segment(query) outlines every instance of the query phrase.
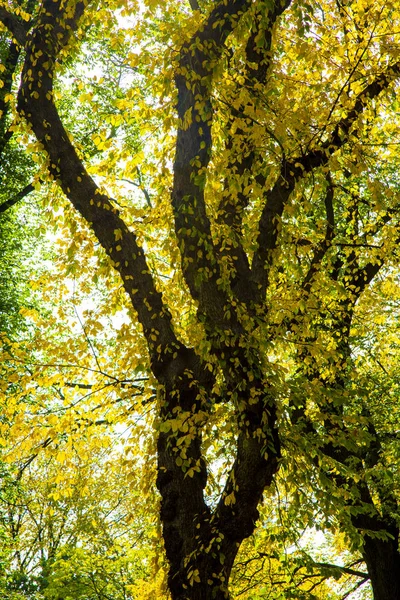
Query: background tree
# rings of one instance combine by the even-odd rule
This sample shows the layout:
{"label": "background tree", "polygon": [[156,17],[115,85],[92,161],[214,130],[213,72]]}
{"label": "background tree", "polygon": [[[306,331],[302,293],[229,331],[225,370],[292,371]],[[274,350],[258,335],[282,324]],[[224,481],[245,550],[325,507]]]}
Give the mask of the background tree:
{"label": "background tree", "polygon": [[13,478],[13,468],[9,467],[9,485],[3,492],[1,500],[1,517],[2,527],[9,540],[10,557],[4,593],[20,593],[22,597],[58,598],[67,596],[75,598],[136,598],[156,591],[156,583],[145,582],[149,577],[148,571],[154,552],[150,541],[154,520],[152,513],[143,514],[138,494],[133,487],[127,487],[123,455],[110,447],[97,450],[92,446],[89,462],[81,457],[75,447],[75,456],[65,458],[66,454],[60,445],[49,454],[39,456]]}

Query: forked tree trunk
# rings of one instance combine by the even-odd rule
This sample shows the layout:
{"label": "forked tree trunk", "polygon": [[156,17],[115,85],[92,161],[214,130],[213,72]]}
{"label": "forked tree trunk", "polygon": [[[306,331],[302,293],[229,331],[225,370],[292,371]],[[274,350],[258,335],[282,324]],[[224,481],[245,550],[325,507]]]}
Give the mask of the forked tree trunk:
{"label": "forked tree trunk", "polygon": [[[237,453],[219,502],[211,511],[204,496],[204,490],[207,480],[206,466],[201,453],[201,434],[194,432],[185,454],[192,464],[197,464],[199,468],[189,475],[176,460],[182,445],[182,438],[185,434],[180,432],[160,431],[158,441],[158,467],[157,486],[161,495],[161,518],[166,553],[169,563],[168,585],[173,600],[227,600],[229,596],[229,580],[233,564],[242,541],[253,533],[259,514],[257,508],[266,487],[270,485],[279,465],[280,444],[275,426],[277,416],[272,408],[268,411],[269,424],[266,420],[266,409],[260,407],[259,415],[247,413],[246,426],[239,432],[237,442]],[[180,405],[193,406],[194,397],[191,402],[189,396],[196,393],[192,388],[180,395]],[[167,401],[160,414],[164,424],[168,424]],[[264,437],[257,437],[263,426],[268,430]],[[269,454],[265,449],[268,442]],[[195,423],[197,413],[193,413]]]}

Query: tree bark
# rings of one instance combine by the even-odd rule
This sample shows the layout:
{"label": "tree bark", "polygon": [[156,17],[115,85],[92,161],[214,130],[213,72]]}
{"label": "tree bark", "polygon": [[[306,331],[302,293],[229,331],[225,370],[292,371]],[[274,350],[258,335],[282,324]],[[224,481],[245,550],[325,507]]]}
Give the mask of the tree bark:
{"label": "tree bark", "polygon": [[388,532],[393,538],[384,540],[370,537],[366,535],[362,553],[367,566],[373,591],[374,600],[400,600],[400,567],[399,538],[399,533],[397,528],[393,528]]}

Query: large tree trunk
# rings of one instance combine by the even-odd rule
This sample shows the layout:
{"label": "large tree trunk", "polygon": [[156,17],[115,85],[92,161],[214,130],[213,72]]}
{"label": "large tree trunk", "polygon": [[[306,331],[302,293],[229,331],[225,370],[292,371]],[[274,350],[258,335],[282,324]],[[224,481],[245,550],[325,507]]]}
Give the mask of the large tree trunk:
{"label": "large tree trunk", "polygon": [[394,528],[387,532],[392,536],[392,539],[383,540],[366,536],[363,551],[363,556],[366,563],[374,595],[374,600],[400,600],[400,555],[398,545],[398,530]]}
{"label": "large tree trunk", "polygon": [[[173,600],[226,600],[229,596],[228,584],[232,567],[241,542],[253,532],[259,515],[257,508],[266,487],[270,485],[279,465],[279,440],[275,426],[276,415],[269,396],[266,392],[257,405],[250,406],[245,423],[240,422],[237,443],[237,454],[218,504],[211,510],[204,497],[204,490],[207,480],[207,470],[201,452],[201,425],[197,426],[199,412],[198,389],[181,379],[181,390],[166,395],[161,411],[162,422],[158,440],[158,469],[157,486],[162,497],[160,515],[167,558],[170,566],[168,584]],[[180,418],[182,407],[187,409],[184,414],[187,427],[173,431],[169,424]],[[181,450],[185,446],[185,452],[183,465]],[[190,465],[195,466],[195,471],[190,470]],[[269,454],[265,451],[268,444]]]}

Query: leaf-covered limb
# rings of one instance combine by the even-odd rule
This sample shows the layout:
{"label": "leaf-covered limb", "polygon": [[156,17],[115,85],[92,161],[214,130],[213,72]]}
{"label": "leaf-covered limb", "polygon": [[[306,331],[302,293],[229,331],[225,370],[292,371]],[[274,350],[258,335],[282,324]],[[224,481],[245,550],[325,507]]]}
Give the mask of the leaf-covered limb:
{"label": "leaf-covered limb", "polygon": [[[233,197],[230,178],[237,180],[239,187],[243,189],[245,171],[250,172],[254,159],[254,153],[250,152],[246,157],[241,157],[240,162],[235,156],[227,166],[227,171],[231,175],[225,178],[223,196],[218,208],[217,223],[226,227],[218,249],[219,258],[225,258],[231,262],[233,267],[233,272],[231,276],[230,286],[235,297],[251,311],[251,306],[257,291],[251,280],[251,270],[247,254],[243,247],[242,223],[244,211],[248,204],[248,196],[240,188]],[[234,153],[234,136],[229,135],[226,144],[226,148],[229,153]],[[242,135],[243,131],[237,131],[235,135]]]}
{"label": "leaf-covered limb", "polygon": [[[65,19],[54,3],[50,2],[44,9],[29,39],[18,103],[19,112],[28,119],[37,138],[42,144],[49,156],[51,174],[59,181],[67,197],[90,225],[121,276],[126,290],[139,316],[149,347],[154,370],[161,378],[163,365],[171,362],[174,354],[183,350],[182,344],[178,341],[173,330],[169,313],[162,301],[161,294],[157,291],[142,248],[138,244],[136,237],[120,217],[110,198],[100,190],[88,173],[70,141],[61,121],[53,100],[53,70],[56,53],[67,40],[84,6],[78,3],[74,17]],[[165,372],[165,379],[176,375]],[[59,24],[53,28],[54,19]],[[39,52],[39,58],[34,57]]]}
{"label": "leaf-covered limb", "polygon": [[9,111],[9,102],[6,101],[6,98],[11,92],[12,85],[20,54],[21,47],[12,41],[11,41],[7,49],[6,56],[3,65],[5,69],[3,73],[1,73],[1,79],[3,84],[0,90],[0,132],[1,136],[0,149],[0,156],[3,152],[6,144],[12,136],[11,132],[7,133],[7,118]]}
{"label": "leaf-covered limb", "polygon": [[19,19],[13,14],[7,10],[4,6],[0,6],[0,21],[10,32],[21,47],[24,47],[26,40],[27,33],[28,29],[27,24]]}
{"label": "leaf-covered limb", "polygon": [[[337,368],[336,376],[329,383],[324,381],[314,357],[309,357],[306,376],[314,384],[319,381],[324,391],[320,400],[316,394],[324,430],[320,430],[321,423],[314,422],[305,411],[305,405],[297,404],[292,413],[293,422],[299,425],[304,434],[319,448],[312,461],[327,483],[330,479],[333,492],[348,511],[346,515],[342,515],[340,525],[348,530],[349,525],[357,531],[362,539],[363,545],[361,551],[364,558],[376,597],[382,600],[388,595],[393,600],[397,595],[398,584],[392,574],[400,565],[400,557],[398,551],[399,530],[393,515],[397,514],[398,504],[392,487],[377,481],[372,483],[375,477],[368,475],[368,468],[376,468],[380,460],[380,444],[379,437],[371,419],[367,419],[367,428],[369,435],[362,446],[352,439],[352,430],[347,427],[344,409],[344,396],[346,389],[345,367]],[[349,335],[354,306],[351,301],[342,307],[342,318],[334,329],[339,333],[342,357],[350,356]],[[330,393],[338,402],[325,402]],[[343,490],[354,490],[348,497]],[[373,488],[376,484],[381,488],[377,491]],[[356,298],[362,291],[356,289]],[[367,467],[369,459],[374,466]]]}
{"label": "leaf-covered limb", "polygon": [[252,276],[258,285],[259,293],[259,297],[263,300],[269,283],[269,276],[273,261],[274,252],[277,247],[278,238],[281,228],[281,220],[284,209],[295,186],[296,182],[296,175],[300,178],[303,174],[292,170],[293,166],[284,158],[281,164],[281,173],[273,187],[265,192],[264,197],[264,207],[259,221],[257,238],[257,249],[253,256],[252,269]]}
{"label": "leaf-covered limb", "polygon": [[[181,49],[175,80],[178,92],[178,101],[177,108],[180,124],[177,134],[172,199],[175,221],[175,229],[182,258],[182,269],[192,297],[198,300],[200,311],[211,325],[229,331],[234,325],[233,319],[227,319],[225,315],[230,302],[220,283],[221,275],[212,238],[209,219],[207,215],[204,197],[204,188],[212,144],[211,136],[212,110],[210,101],[212,76],[214,68],[222,55],[225,41],[250,3],[246,0],[232,0],[213,9],[206,21],[192,38]],[[236,313],[232,307],[232,316]]]}
{"label": "leaf-covered limb", "polygon": [[269,273],[280,230],[280,220],[287,202],[298,181],[318,167],[322,167],[327,165],[331,156],[339,150],[349,141],[353,127],[358,119],[370,102],[390,86],[400,74],[400,63],[396,63],[380,74],[357,95],[352,108],[336,125],[332,131],[326,135],[326,139],[319,147],[293,160],[283,160],[280,169],[280,173],[273,187],[266,192],[264,208],[261,215],[258,229],[257,242],[258,248],[254,255],[252,267],[253,274],[264,296],[268,283]]}
{"label": "leaf-covered limb", "polygon": [[[390,501],[387,495],[381,507],[377,508],[368,485],[363,475],[363,468],[359,456],[346,446],[342,445],[334,431],[330,431],[333,442],[328,444],[322,442],[319,448],[320,459],[317,455],[314,459],[315,466],[322,471],[335,487],[340,498],[342,490],[354,490],[347,502],[342,500],[348,512],[345,519],[342,515],[341,527],[348,528],[349,521],[362,537],[363,543],[361,551],[368,568],[368,575],[374,589],[377,599],[382,600],[386,597],[395,600],[398,589],[396,579],[393,574],[400,567],[400,559],[398,551],[399,530],[392,515],[397,513],[397,504],[394,498],[389,493]],[[321,455],[338,462],[358,475],[354,479],[350,474],[346,475],[339,474],[333,464],[332,469],[327,472],[323,459],[320,464]],[[310,431],[315,427],[303,413],[302,426]],[[357,489],[357,496],[353,493]]]}
{"label": "leaf-covered limb", "polygon": [[323,259],[332,243],[335,235],[335,222],[333,202],[334,196],[334,188],[330,173],[328,173],[327,182],[327,188],[324,199],[326,214],[326,230],[324,239],[318,244],[314,251],[311,261],[309,269],[302,283],[302,289],[307,293],[309,293],[311,288],[312,282],[316,274],[321,267]]}

